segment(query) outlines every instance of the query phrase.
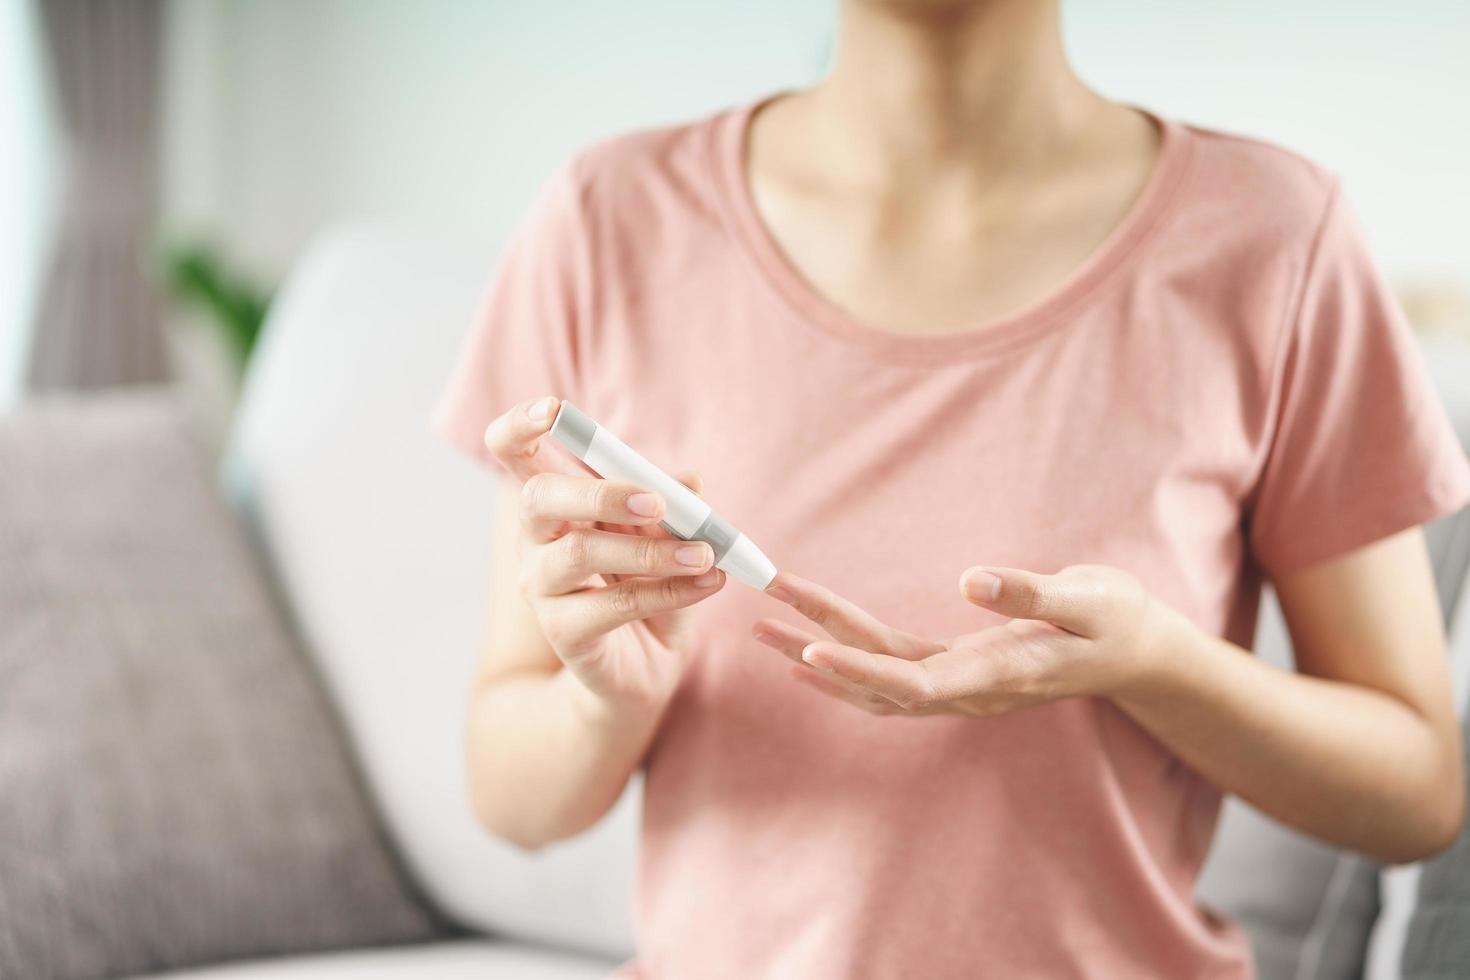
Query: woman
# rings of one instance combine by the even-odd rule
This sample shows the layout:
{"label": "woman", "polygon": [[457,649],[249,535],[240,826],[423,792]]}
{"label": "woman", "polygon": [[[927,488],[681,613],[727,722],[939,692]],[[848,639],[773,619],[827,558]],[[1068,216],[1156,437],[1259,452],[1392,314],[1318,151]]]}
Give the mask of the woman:
{"label": "woman", "polygon": [[[601,818],[638,768],[645,774],[637,977],[1248,977],[1252,967],[1241,931],[1195,908],[1191,894],[1225,791],[1310,834],[1394,862],[1443,849],[1461,827],[1463,787],[1437,604],[1419,525],[1466,503],[1470,474],[1332,176],[1275,146],[1186,127],[1100,98],[1074,77],[1062,53],[1056,1],[844,2],[835,67],[821,84],[693,124],[620,138],[582,153],[555,178],[506,256],[440,411],[444,433],[505,471],[487,642],[472,711],[468,765],[478,814],[490,829],[529,848],[579,832]],[[726,583],[706,546],[663,536],[657,494],[591,478],[544,438],[560,398],[569,398],[657,462],[700,474],[705,493],[783,569],[765,595]],[[1262,581],[1270,578],[1289,619],[1299,672],[1286,673],[1248,657]]]}

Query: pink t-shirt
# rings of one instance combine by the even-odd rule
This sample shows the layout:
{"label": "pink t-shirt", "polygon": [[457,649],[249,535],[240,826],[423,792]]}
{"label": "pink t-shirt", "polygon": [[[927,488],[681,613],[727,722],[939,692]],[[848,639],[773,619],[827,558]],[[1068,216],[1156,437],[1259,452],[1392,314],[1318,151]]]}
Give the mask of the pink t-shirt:
{"label": "pink t-shirt", "polygon": [[[959,572],[977,562],[1052,572],[1075,562],[1126,568],[1205,631],[1250,645],[1263,576],[1290,572],[1455,510],[1470,496],[1470,470],[1421,367],[1415,342],[1373,265],[1332,175],[1274,146],[1162,121],[1162,153],[1151,181],[1119,228],[1073,276],[1030,309],[959,334],[901,337],[855,320],[813,291],[762,227],[743,174],[748,107],[693,124],[624,136],[581,153],[556,176],[509,247],[472,329],[437,418],[441,433],[483,461],[482,429],[512,403],[548,393],[569,398],[668,470],[700,470],[709,500],[783,567],[827,585],[894,625],[941,639],[994,622],[957,593]],[[697,651],[648,755],[636,911],[638,959],[629,974],[650,978],[1248,977],[1253,969],[1243,933],[1193,904],[1192,892],[1214,830],[1221,795],[1107,700],[1072,699],[989,719],[873,717],[793,683],[785,660],[750,637],[758,617],[799,618],[784,605],[734,583],[697,608]]]}

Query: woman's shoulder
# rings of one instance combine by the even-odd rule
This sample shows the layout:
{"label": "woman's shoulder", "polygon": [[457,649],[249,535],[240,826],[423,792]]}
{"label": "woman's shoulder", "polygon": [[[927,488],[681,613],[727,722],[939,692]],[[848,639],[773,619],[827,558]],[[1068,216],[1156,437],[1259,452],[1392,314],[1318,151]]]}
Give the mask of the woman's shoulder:
{"label": "woman's shoulder", "polygon": [[1207,214],[1229,216],[1228,226],[1250,236],[1264,235],[1278,241],[1308,241],[1316,235],[1337,192],[1338,177],[1331,169],[1297,151],[1266,139],[1176,122],[1187,144],[1190,199]]}
{"label": "woman's shoulder", "polygon": [[689,121],[636,129],[590,143],[569,156],[560,175],[578,199],[588,217],[650,221],[661,215],[667,217],[671,208],[711,209],[718,178],[714,164],[714,141],[720,128],[738,109],[730,109]]}

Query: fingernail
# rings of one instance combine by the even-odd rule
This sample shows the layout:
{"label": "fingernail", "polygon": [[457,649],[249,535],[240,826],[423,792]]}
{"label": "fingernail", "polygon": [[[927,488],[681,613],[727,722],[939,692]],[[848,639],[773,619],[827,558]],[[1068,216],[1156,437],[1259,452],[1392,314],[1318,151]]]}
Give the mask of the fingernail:
{"label": "fingernail", "polygon": [[796,596],[785,587],[780,585],[767,586],[766,593],[781,602],[791,603],[795,601]]}
{"label": "fingernail", "polygon": [[803,650],[802,655],[803,661],[815,667],[826,669],[830,669],[831,665],[831,660],[821,652],[819,648],[809,646]]}
{"label": "fingernail", "polygon": [[717,570],[711,569],[711,570],[693,579],[693,585],[700,588],[707,588],[716,585],[720,580],[720,574]]}
{"label": "fingernail", "polygon": [[659,511],[659,500],[655,494],[647,492],[640,492],[631,495],[627,500],[627,507],[629,511],[638,516],[651,517],[656,516]]}
{"label": "fingernail", "polygon": [[993,602],[999,599],[1002,583],[1001,578],[987,571],[976,570],[968,573],[966,579],[967,592],[973,597],[985,601]]}
{"label": "fingernail", "polygon": [[706,545],[699,544],[695,545],[687,545],[677,548],[674,554],[677,562],[690,567],[700,567],[704,565],[708,549]]}
{"label": "fingernail", "polygon": [[543,422],[548,418],[556,401],[554,398],[547,397],[537,401],[528,406],[527,413],[528,418],[536,422]]}

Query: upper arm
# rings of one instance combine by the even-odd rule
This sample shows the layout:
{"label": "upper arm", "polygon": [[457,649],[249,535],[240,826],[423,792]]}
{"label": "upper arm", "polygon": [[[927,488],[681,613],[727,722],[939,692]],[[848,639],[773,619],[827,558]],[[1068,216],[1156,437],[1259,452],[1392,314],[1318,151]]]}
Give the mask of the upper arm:
{"label": "upper arm", "polygon": [[497,484],[487,616],[476,680],[480,685],[508,675],[531,672],[549,674],[559,669],[560,661],[547,641],[531,608],[521,592],[519,504],[521,489],[517,481],[503,476]]}
{"label": "upper arm", "polygon": [[1332,559],[1284,576],[1273,583],[1290,631],[1298,672],[1371,688],[1398,699],[1427,720],[1450,746],[1459,745],[1444,636],[1443,620],[1422,530],[1416,526]]}

